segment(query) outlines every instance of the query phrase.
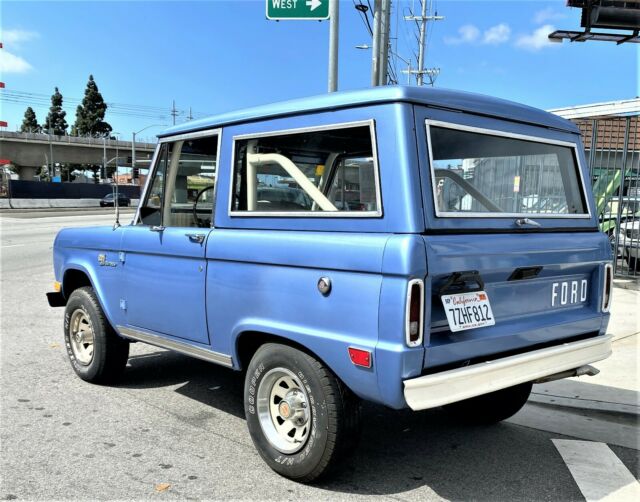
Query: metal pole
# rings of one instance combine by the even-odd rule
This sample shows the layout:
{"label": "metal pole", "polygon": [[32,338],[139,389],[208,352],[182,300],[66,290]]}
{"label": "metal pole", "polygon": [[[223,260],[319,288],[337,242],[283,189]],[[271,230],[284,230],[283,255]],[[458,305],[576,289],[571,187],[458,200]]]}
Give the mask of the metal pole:
{"label": "metal pole", "polygon": [[49,139],[50,155],[50,167],[49,171],[50,181],[52,181],[55,174],[55,169],[53,157],[52,146],[51,138],[51,134],[49,134],[48,139]]}
{"label": "metal pole", "polygon": [[132,146],[132,184],[136,185],[136,178],[137,180],[136,173],[136,150],[135,152],[136,146],[136,132],[131,133],[133,137]]}
{"label": "metal pole", "polygon": [[390,0],[382,0],[381,5],[380,27],[379,56],[378,85],[387,85],[388,67],[389,36],[390,26]]}
{"label": "metal pole", "polygon": [[381,17],[381,0],[374,0],[374,10],[373,14],[374,18],[373,36],[372,59],[372,63],[371,86],[377,86],[379,81],[379,57],[380,49]]}
{"label": "metal pole", "polygon": [[422,4],[421,15],[420,36],[419,49],[418,68],[417,79],[417,83],[420,87],[423,85],[424,57],[425,49],[426,27],[427,21],[426,17],[427,11],[427,0],[421,0]]}
{"label": "metal pole", "polygon": [[103,169],[101,175],[101,179],[103,176],[106,177],[106,165],[107,161],[106,154],[106,136],[103,136]]}
{"label": "metal pole", "polygon": [[329,59],[328,92],[336,92],[338,87],[338,56],[339,34],[339,0],[330,0],[329,7],[330,22],[329,45]]}

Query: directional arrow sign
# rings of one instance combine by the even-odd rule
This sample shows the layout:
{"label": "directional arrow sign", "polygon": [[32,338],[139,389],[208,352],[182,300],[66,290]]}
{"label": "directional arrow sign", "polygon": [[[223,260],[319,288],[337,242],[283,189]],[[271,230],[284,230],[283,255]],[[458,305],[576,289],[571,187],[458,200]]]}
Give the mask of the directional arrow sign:
{"label": "directional arrow sign", "polygon": [[329,4],[330,0],[266,0],[266,15],[269,20],[325,20],[329,18]]}

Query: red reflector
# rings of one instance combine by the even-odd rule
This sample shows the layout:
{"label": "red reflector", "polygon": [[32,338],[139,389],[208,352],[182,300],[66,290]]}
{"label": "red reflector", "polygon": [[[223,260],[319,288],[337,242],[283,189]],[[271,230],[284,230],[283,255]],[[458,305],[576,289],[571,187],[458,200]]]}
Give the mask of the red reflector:
{"label": "red reflector", "polygon": [[354,365],[369,368],[371,367],[371,352],[365,350],[349,347],[348,350],[351,361]]}

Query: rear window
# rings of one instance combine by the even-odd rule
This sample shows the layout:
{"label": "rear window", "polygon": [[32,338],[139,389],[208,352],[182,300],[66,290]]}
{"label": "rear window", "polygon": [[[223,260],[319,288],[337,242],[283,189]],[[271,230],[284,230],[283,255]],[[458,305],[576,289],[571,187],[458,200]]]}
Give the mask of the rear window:
{"label": "rear window", "polygon": [[471,217],[536,215],[541,216],[583,216],[588,214],[581,178],[577,164],[574,145],[503,135],[498,132],[427,122],[427,129],[430,145],[432,183],[437,216],[467,216]]}

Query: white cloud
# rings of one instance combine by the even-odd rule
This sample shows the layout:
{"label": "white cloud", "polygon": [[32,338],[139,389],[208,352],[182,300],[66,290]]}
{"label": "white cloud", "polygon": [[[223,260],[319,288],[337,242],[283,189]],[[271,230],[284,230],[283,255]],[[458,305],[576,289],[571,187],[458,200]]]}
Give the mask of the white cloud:
{"label": "white cloud", "polygon": [[483,43],[495,45],[500,44],[506,42],[509,38],[511,33],[511,29],[506,23],[501,23],[486,30],[483,37]]}
{"label": "white cloud", "polygon": [[13,48],[18,47],[24,43],[31,41],[39,37],[39,34],[36,32],[18,29],[12,30],[2,30],[0,33],[0,40],[3,44],[9,48]]}
{"label": "white cloud", "polygon": [[497,45],[505,42],[509,40],[511,33],[511,28],[504,22],[486,29],[482,34],[479,28],[471,24],[461,26],[458,30],[458,36],[454,37],[445,37],[445,43],[451,45],[456,45],[479,42],[485,44]]}
{"label": "white cloud", "polygon": [[541,24],[545,23],[549,21],[553,21],[565,18],[566,14],[557,11],[551,7],[548,7],[535,13],[532,21],[536,24]]}
{"label": "white cloud", "polygon": [[33,68],[27,61],[22,58],[11,53],[4,49],[0,49],[0,73],[23,73],[27,72]]}
{"label": "white cloud", "polygon": [[520,35],[516,41],[515,46],[519,48],[535,52],[547,47],[558,46],[549,41],[548,36],[551,32],[555,31],[555,26],[548,24],[546,24],[533,31],[533,33],[524,35]]}
{"label": "white cloud", "polygon": [[471,24],[461,26],[458,30],[458,37],[445,37],[444,41],[446,44],[455,45],[466,43],[470,43],[475,41],[479,38],[480,34],[480,30],[475,26]]}

